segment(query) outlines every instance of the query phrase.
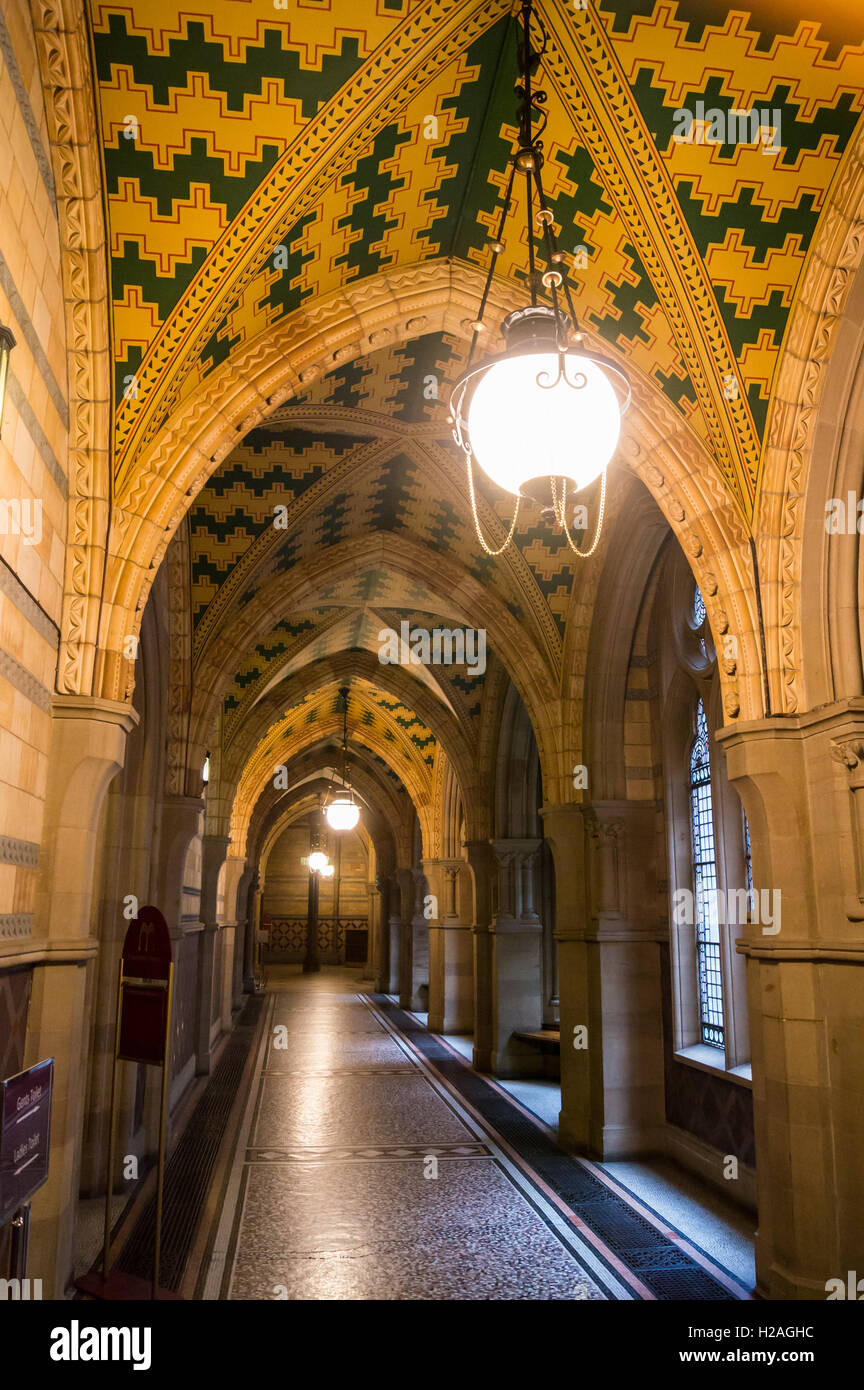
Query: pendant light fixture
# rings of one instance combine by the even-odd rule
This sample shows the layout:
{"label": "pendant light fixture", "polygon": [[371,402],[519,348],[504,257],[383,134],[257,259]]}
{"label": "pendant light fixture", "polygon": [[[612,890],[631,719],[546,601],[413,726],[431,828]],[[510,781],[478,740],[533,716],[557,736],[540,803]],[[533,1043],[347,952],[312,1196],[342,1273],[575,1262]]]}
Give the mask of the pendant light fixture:
{"label": "pendant light fixture", "polygon": [[[592,554],[599,542],[606,502],[606,469],[618,443],[622,415],[631,401],[628,376],[612,360],[586,350],[572,300],[565,259],[554,232],[554,215],[544,195],[542,175],[546,93],[531,84],[549,40],[530,0],[523,0],[518,55],[520,77],[517,86],[519,132],[492,254],[465,370],[451,393],[450,407],[454,438],[466,456],[470,500],[478,540],[488,555],[500,555],[513,538],[527,484],[546,489],[541,501],[564,532],[571,549],[583,558]],[[504,248],[503,238],[518,175],[525,180],[529,305],[509,314],[501,325],[506,351],[473,364],[497,261]],[[484,538],[477,511],[472,462],[476,461],[492,482],[516,496],[513,519],[505,542],[494,550]],[[582,550],[571,536],[566,513],[574,495],[600,477],[601,485],[596,529],[589,548]]]}
{"label": "pendant light fixture", "polygon": [[340,688],[339,693],[343,707],[343,733],[342,752],[343,756],[342,775],[342,789],[326,804],[325,814],[328,823],[333,830],[340,831],[355,829],[359,819],[359,807],[356,803],[348,774],[347,726],[349,686]]}

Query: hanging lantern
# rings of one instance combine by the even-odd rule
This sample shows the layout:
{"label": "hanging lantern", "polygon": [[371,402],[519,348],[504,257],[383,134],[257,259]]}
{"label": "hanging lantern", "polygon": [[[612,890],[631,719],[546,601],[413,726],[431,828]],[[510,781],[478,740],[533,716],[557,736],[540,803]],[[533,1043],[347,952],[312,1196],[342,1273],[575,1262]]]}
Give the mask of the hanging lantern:
{"label": "hanging lantern", "polygon": [[307,865],[311,872],[322,873],[328,862],[326,853],[319,850],[313,850],[309,855],[307,859]]}
{"label": "hanging lantern", "polygon": [[359,820],[360,808],[356,803],[348,775],[347,729],[348,699],[349,687],[342,687],[339,692],[343,705],[343,741],[342,745],[343,761],[342,780],[344,789],[339,791],[328,803],[325,810],[326,819],[331,828],[336,831],[354,830]]}
{"label": "hanging lantern", "polygon": [[[545,200],[542,178],[546,93],[531,85],[549,39],[530,0],[523,0],[521,11],[522,34],[519,46],[519,133],[489,267],[466,368],[451,393],[450,406],[454,438],[466,456],[470,500],[478,539],[488,555],[500,555],[515,534],[521,500],[545,488],[550,504],[546,509],[561,527],[572,550],[584,558],[592,554],[599,540],[605,510],[606,470],[618,444],[622,416],[630,401],[629,380],[617,363],[587,349],[575,314],[564,255],[554,233],[554,213]],[[474,359],[498,256],[504,251],[503,237],[517,177],[525,178],[529,305],[508,315],[501,326],[506,351],[475,364]],[[493,549],[484,538],[477,513],[472,461],[480,466],[491,482],[517,497],[513,517],[505,542]],[[584,551],[573,541],[568,524],[568,499],[600,478],[602,482],[594,540]],[[541,256],[548,263],[545,272],[538,267]]]}
{"label": "hanging lantern", "polygon": [[339,795],[329,803],[326,813],[328,823],[332,829],[339,831],[352,829],[357,825],[359,818],[359,808],[350,795]]}
{"label": "hanging lantern", "polygon": [[457,440],[496,485],[519,497],[530,480],[549,477],[569,480],[578,492],[602,475],[618,444],[621,424],[621,397],[626,391],[626,379],[613,363],[588,355],[566,343],[566,317],[547,306],[537,305],[513,312],[501,324],[508,350],[465,374],[455,388],[451,402]]}

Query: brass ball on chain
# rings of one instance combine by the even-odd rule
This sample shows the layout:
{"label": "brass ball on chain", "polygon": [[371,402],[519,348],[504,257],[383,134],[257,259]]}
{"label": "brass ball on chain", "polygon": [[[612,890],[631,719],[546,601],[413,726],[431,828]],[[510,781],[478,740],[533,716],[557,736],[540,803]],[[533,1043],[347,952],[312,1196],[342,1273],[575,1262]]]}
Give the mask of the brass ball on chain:
{"label": "brass ball on chain", "polygon": [[515,166],[519,172],[533,172],[536,166],[534,153],[529,149],[524,149],[519,151],[515,159]]}
{"label": "brass ball on chain", "polygon": [[557,288],[561,286],[563,282],[563,277],[560,271],[551,269],[542,274],[543,283],[546,288]]}

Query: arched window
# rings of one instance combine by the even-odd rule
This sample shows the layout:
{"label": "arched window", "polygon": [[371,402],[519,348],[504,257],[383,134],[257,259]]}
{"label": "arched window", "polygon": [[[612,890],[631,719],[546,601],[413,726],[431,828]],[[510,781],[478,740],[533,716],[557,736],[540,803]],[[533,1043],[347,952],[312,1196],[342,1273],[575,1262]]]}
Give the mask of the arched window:
{"label": "arched window", "polygon": [[753,899],[753,887],[752,860],[750,836],[748,819],[742,808],[745,873],[747,896],[752,909]]}
{"label": "arched window", "polygon": [[690,755],[690,806],[697,975],[701,1037],[703,1043],[720,1048],[724,1047],[723,999],[717,897],[717,874],[708,728],[703,701],[700,697],[696,711],[696,735]]}
{"label": "arched window", "polygon": [[691,624],[694,631],[697,635],[703,656],[707,656],[705,633],[707,622],[707,611],[701,591],[697,585],[694,590],[691,614]]}

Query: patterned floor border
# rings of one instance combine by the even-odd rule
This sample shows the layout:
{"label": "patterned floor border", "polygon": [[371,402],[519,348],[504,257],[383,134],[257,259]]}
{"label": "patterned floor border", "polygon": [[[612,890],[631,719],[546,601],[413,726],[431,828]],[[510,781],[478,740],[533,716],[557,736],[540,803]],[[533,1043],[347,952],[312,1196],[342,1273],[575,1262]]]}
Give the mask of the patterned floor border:
{"label": "patterned floor border", "polygon": [[443,1093],[457,1102],[460,1110],[474,1120],[478,1139],[487,1141],[516,1185],[560,1237],[565,1229],[573,1252],[610,1299],[724,1301],[749,1300],[752,1295],[743,1284],[673,1226],[591,1162],[561,1150],[549,1128],[492,1080],[475,1072],[468,1062],[441,1037],[429,1033],[422,1023],[387,995],[358,995],[407,1054],[417,1056]]}

